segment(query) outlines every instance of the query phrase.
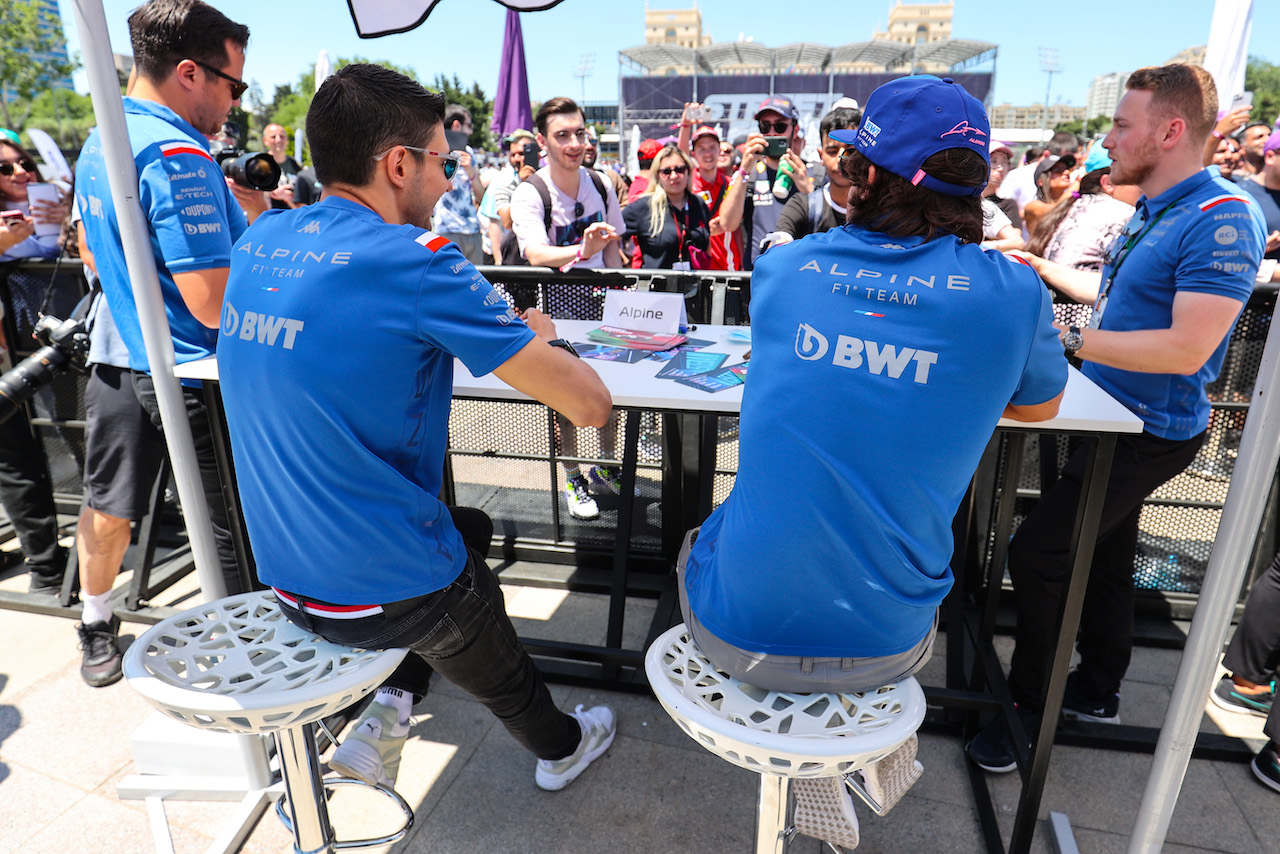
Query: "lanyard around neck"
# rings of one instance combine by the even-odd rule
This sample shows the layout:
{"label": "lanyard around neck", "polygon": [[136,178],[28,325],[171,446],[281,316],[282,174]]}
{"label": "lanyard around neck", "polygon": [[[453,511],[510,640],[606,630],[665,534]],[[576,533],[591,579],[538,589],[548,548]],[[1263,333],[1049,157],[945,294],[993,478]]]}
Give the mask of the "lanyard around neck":
{"label": "lanyard around neck", "polygon": [[1104,282],[1099,297],[1099,301],[1106,298],[1124,261],[1128,258],[1134,248],[1151,232],[1161,219],[1190,193],[1189,189],[1160,210],[1158,214],[1137,232],[1128,236],[1116,253],[1116,259]]}

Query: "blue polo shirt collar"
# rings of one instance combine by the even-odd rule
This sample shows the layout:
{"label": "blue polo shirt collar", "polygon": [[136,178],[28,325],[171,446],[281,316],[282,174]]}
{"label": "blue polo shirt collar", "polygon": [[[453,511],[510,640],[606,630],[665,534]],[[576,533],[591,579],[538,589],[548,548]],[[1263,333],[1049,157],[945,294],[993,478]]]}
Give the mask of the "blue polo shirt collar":
{"label": "blue polo shirt collar", "polygon": [[1156,196],[1151,198],[1143,196],[1138,202],[1138,210],[1145,219],[1158,213],[1175,201],[1189,194],[1199,186],[1213,180],[1211,175],[1203,170],[1197,170],[1195,173]]}
{"label": "blue polo shirt collar", "polygon": [[125,113],[150,116],[158,118],[172,125],[198,142],[203,148],[208,146],[208,138],[169,107],[154,101],[129,97],[123,99]]}

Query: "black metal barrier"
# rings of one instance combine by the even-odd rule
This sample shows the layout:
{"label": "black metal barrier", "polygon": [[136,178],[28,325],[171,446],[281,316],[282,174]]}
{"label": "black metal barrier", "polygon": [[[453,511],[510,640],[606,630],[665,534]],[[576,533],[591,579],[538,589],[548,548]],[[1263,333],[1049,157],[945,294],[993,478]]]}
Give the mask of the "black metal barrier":
{"label": "black metal barrier", "polygon": [[[450,488],[457,502],[486,509],[494,519],[499,550],[507,556],[570,563],[603,559],[613,544],[617,508],[603,500],[599,519],[586,522],[570,517],[563,502],[564,462],[592,465],[617,461],[607,450],[621,451],[626,415],[618,417],[607,432],[580,431],[578,454],[570,458],[557,451],[557,427],[544,408],[528,404],[458,400],[450,424]],[[1207,440],[1190,469],[1157,491],[1144,506],[1135,571],[1137,584],[1159,608],[1178,617],[1193,608],[1215,536],[1276,297],[1275,289],[1259,289],[1246,305],[1230,341],[1221,377],[1209,388],[1213,409]],[[748,323],[745,298],[750,273],[618,269],[561,273],[547,268],[487,267],[480,269],[520,310],[534,305],[553,317],[599,319],[606,291],[612,288],[683,292],[691,323]],[[29,416],[47,456],[60,508],[74,514],[80,502],[83,461],[83,375],[63,372],[33,399]],[[52,283],[48,313],[65,318],[86,290],[80,261],[62,261],[55,278],[53,261],[0,265],[0,295],[5,307],[4,329],[15,363],[37,349],[30,333]],[[662,462],[675,417],[640,412],[638,490],[632,547],[640,568],[669,563],[661,538]],[[712,506],[727,498],[737,469],[737,418],[720,417],[716,440]],[[1056,466],[1065,461],[1065,441],[1055,447],[1027,442],[1016,516],[1019,522],[1040,492],[1042,452],[1057,453]],[[1249,574],[1250,582],[1268,565],[1277,547],[1274,489]],[[1061,307],[1070,313],[1085,307]]]}
{"label": "black metal barrier", "polygon": [[[45,313],[65,320],[88,290],[81,261],[64,259],[59,265],[49,261],[0,264],[0,294],[4,307],[3,329],[14,366],[39,349],[40,345],[32,336],[42,305]],[[28,406],[28,415],[33,431],[45,452],[59,512],[77,513],[81,498],[84,451],[84,398],[85,376],[75,371],[64,371],[36,394]]]}

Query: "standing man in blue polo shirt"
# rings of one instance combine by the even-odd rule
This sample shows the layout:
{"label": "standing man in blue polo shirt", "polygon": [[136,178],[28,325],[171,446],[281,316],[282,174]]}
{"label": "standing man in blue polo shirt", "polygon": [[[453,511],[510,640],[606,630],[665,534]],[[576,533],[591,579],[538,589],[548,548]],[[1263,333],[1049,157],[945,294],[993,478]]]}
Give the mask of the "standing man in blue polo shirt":
{"label": "standing man in blue polo shirt", "polygon": [[[255,215],[266,207],[265,194],[231,189],[208,152],[206,134],[216,133],[247,86],[241,81],[249,30],[199,0],[152,0],[131,13],[129,21],[137,77],[123,106],[138,177],[138,199],[145,214],[178,364],[213,354],[232,243],[248,225],[242,204]],[[150,490],[166,451],[155,395],[108,180],[98,130],[89,136],[78,160],[76,188],[85,234],[110,311],[130,357],[127,371],[96,364],[86,391],[86,505],[76,529],[84,609],[80,632],[83,651],[82,676],[90,686],[108,685],[120,678],[119,619],[113,612],[109,597],[130,539],[130,523],[144,514]],[[224,578],[229,592],[243,590],[228,529],[226,509],[217,472],[208,417],[199,388],[183,388],[186,406]]]}
{"label": "standing man in blue polo shirt", "polygon": [[[1220,371],[1232,327],[1252,289],[1265,242],[1259,207],[1232,184],[1203,170],[1202,149],[1216,119],[1217,92],[1211,77],[1203,68],[1173,64],[1134,71],[1103,145],[1110,153],[1114,183],[1138,185],[1144,194],[1128,227],[1113,245],[1101,274],[1075,270],[1028,255],[1045,282],[1079,302],[1095,305],[1089,328],[1059,327],[1066,354],[1083,360],[1082,372],[1144,420],[1144,432],[1119,436],[1107,488],[1079,630],[1080,663],[1068,680],[1062,713],[1071,719],[1119,723],[1119,690],[1131,656],[1134,597],[1133,568],[1142,502],[1155,489],[1187,468],[1205,438],[1210,409],[1205,389]],[[1056,614],[1071,573],[1068,555],[1088,449],[1077,441],[1061,476],[1023,522],[1010,546],[1008,561],[1017,607],[1016,644],[1008,684],[1026,725],[1038,716],[1057,629],[1049,615]],[[1013,771],[1016,751],[999,719],[966,745],[970,759],[989,772]]]}
{"label": "standing man in blue polo shirt", "polygon": [[[371,783],[393,785],[413,703],[424,696],[433,670],[481,701],[536,758],[535,784],[550,791],[564,788],[609,747],[614,737],[614,714],[604,706],[561,713],[513,630],[496,577],[474,547],[487,548],[493,526],[481,511],[447,507],[440,500],[455,355],[477,376],[492,372],[506,383],[555,409],[576,425],[602,425],[612,409],[609,391],[542,313],[532,308],[520,317],[449,240],[426,229],[432,210],[460,165],[446,144],[441,96],[382,66],[352,63],[324,81],[310,107],[305,125],[324,198],[312,207],[266,213],[235,246],[224,308],[218,360],[244,513],[261,580],[274,588],[287,618],[333,641],[363,648],[408,647],[411,651],[331,758],[331,766]],[[461,519],[468,528],[488,531],[469,538],[458,526]]]}

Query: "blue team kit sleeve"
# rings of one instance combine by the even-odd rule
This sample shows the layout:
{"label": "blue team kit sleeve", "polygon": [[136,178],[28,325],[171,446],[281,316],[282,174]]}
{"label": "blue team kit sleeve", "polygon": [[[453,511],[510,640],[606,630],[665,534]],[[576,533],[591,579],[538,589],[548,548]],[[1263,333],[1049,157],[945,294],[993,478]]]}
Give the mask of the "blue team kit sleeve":
{"label": "blue team kit sleeve", "polygon": [[477,377],[497,369],[536,336],[508,304],[506,297],[478,272],[451,241],[430,232],[423,232],[414,240],[427,251],[418,294],[417,318],[419,335],[434,346],[457,357]]}
{"label": "blue team kit sleeve", "polygon": [[1258,268],[1264,255],[1266,238],[1264,215],[1257,204],[1238,192],[1222,187],[1226,192],[1198,202],[1199,213],[1181,235],[1183,251],[1179,252],[1175,281],[1177,290],[1221,295],[1246,301],[1252,293]]}
{"label": "blue team kit sleeve", "polygon": [[171,272],[185,272],[229,266],[232,246],[247,226],[245,215],[229,192],[218,164],[194,143],[169,142],[158,144],[158,156],[146,163],[140,174],[142,201],[153,229],[162,260]]}
{"label": "blue team kit sleeve", "polygon": [[1068,366],[1058,334],[1053,325],[1052,295],[1033,272],[1032,277],[1040,292],[1040,299],[1038,315],[1035,321],[1035,329],[1025,368],[1017,389],[1010,402],[1015,405],[1033,405],[1049,401],[1063,391],[1067,380]]}

